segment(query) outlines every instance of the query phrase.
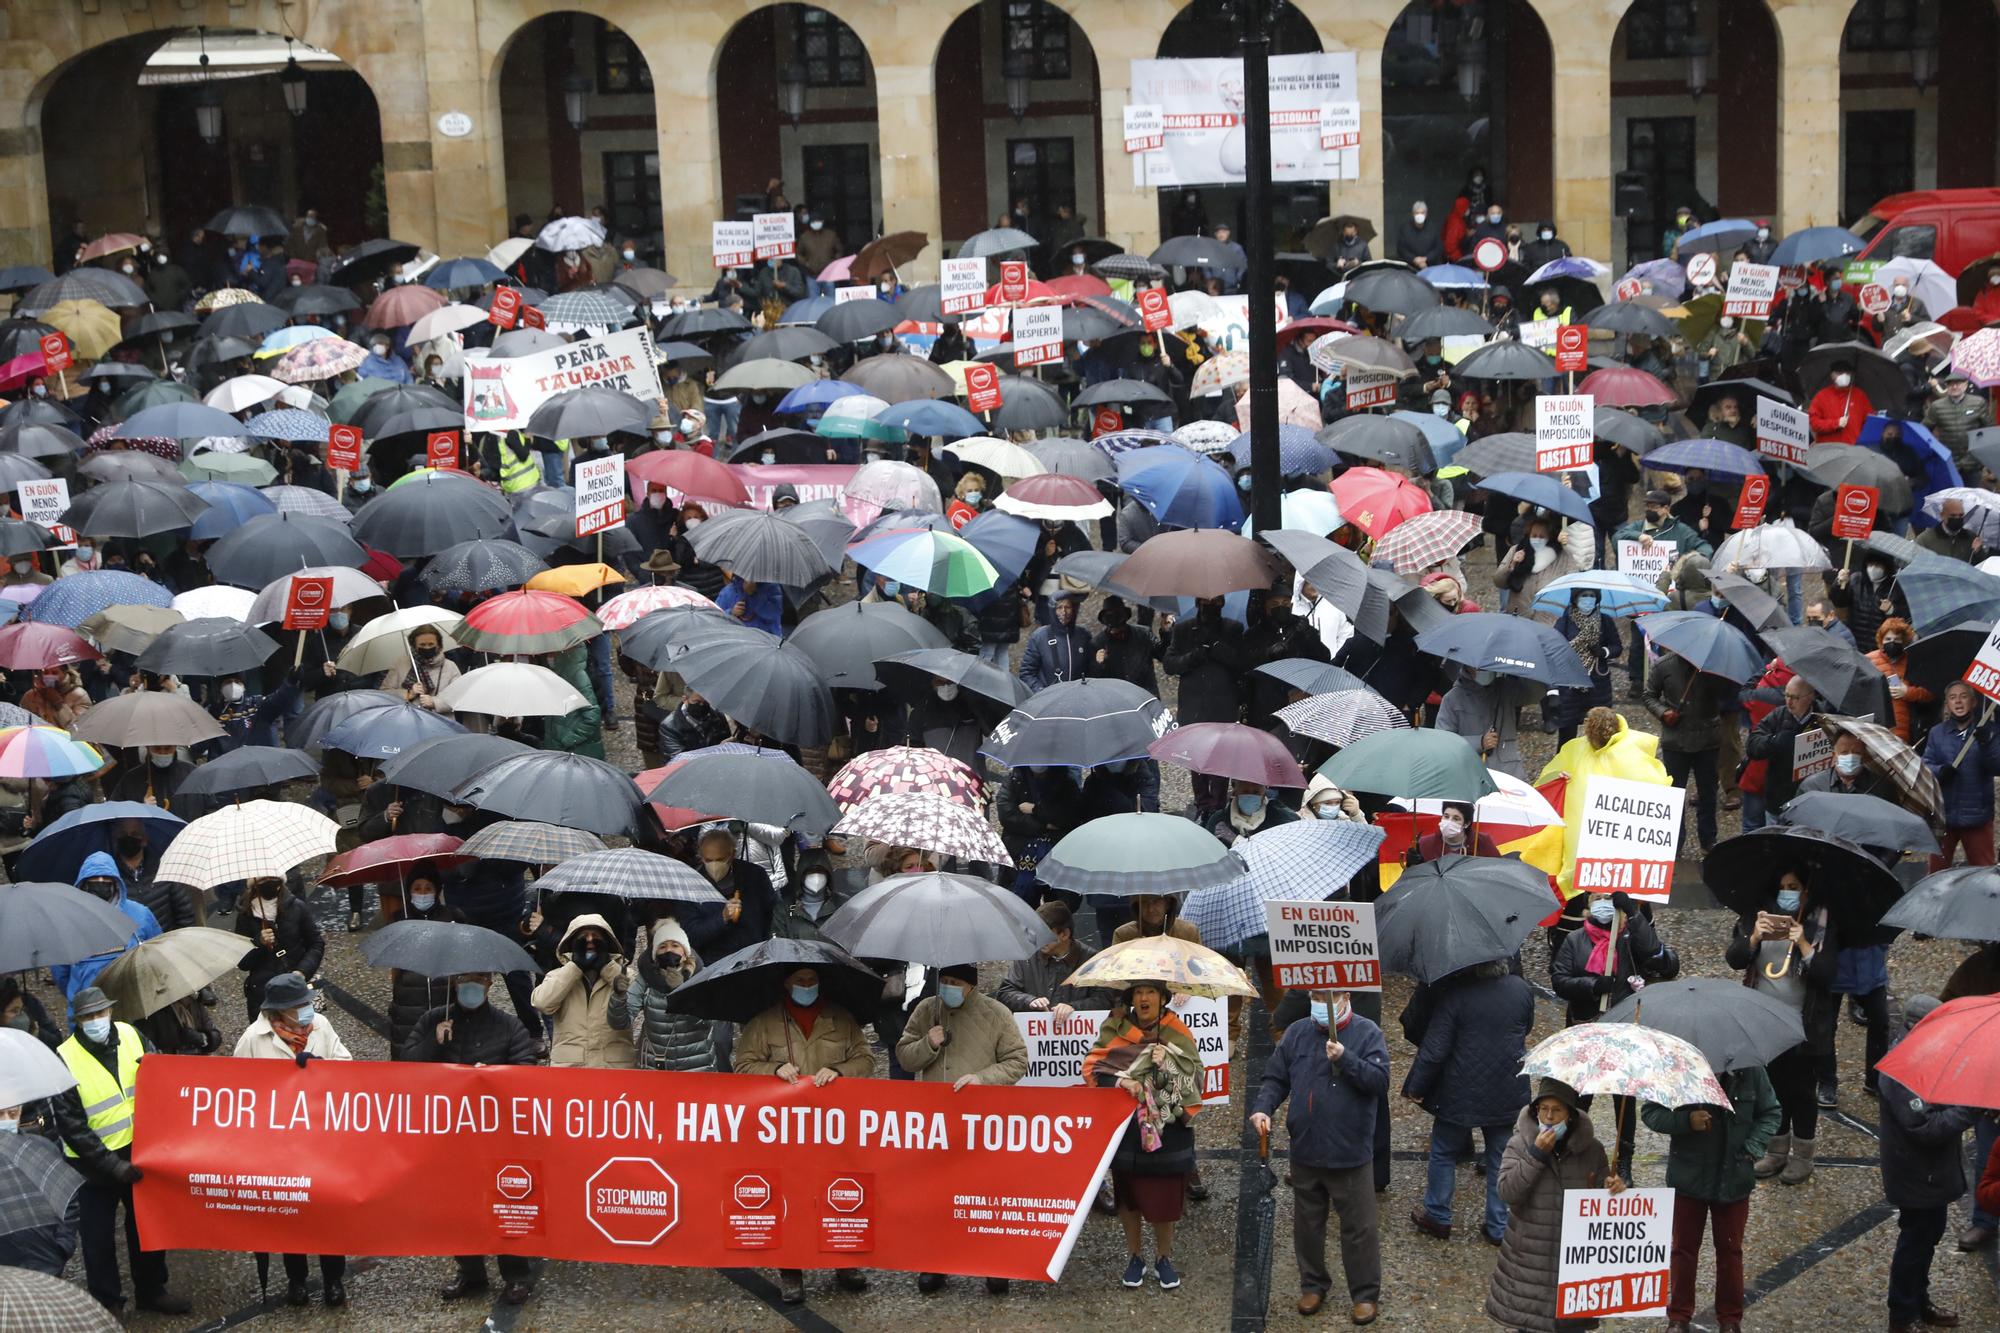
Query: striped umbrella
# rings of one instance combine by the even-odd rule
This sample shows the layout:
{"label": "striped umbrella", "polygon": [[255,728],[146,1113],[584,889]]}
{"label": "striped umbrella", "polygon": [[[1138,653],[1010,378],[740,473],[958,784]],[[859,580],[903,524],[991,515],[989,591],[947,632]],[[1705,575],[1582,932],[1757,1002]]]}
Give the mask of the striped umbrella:
{"label": "striped umbrella", "polygon": [[883,794],[925,792],[942,795],[968,808],[978,808],[984,799],[982,781],[972,768],[938,750],[907,746],[893,746],[864,753],[845,765],[828,783],[829,794],[844,812],[871,798]]}
{"label": "striped umbrella", "polygon": [[334,853],[339,825],[314,809],[298,803],[257,800],[229,806],[191,822],[178,834],[161,859],[157,873],[163,880],[205,889],[236,880],[279,878],[301,863]]}
{"label": "striped umbrella", "polygon": [[1269,828],[1238,841],[1233,849],[1247,869],[1227,883],[1194,891],[1184,902],[1181,915],[1193,922],[1210,947],[1227,948],[1266,933],[1266,902],[1323,900],[1343,888],[1358,871],[1375,860],[1385,835],[1381,827],[1344,820],[1307,819]]}
{"label": "striped umbrella", "polygon": [[664,855],[631,847],[588,851],[561,862],[536,880],[537,892],[573,892],[606,894],[630,900],[683,903],[720,907],[723,898],[714,885],[684,863]]}
{"label": "striped umbrella", "polygon": [[957,535],[929,530],[891,531],[849,547],[847,552],[856,564],[886,578],[940,596],[955,598],[974,596],[993,588],[999,581],[998,572],[979,550]]}
{"label": "striped umbrella", "polygon": [[869,838],[891,846],[908,847],[965,860],[1013,865],[1004,844],[982,812],[935,791],[908,791],[876,794],[850,807],[830,832]]}
{"label": "striped umbrella", "polygon": [[526,820],[503,820],[490,825],[472,835],[459,849],[461,855],[481,859],[507,861],[531,865],[555,865],[592,852],[603,851],[606,845],[596,834],[582,829]]}
{"label": "striped umbrella", "polygon": [[1171,437],[1159,431],[1141,428],[1134,428],[1097,435],[1090,441],[1091,445],[1108,455],[1112,456],[1138,449],[1174,443]]}
{"label": "striped umbrella", "polygon": [[0,777],[19,778],[49,778],[77,776],[96,772],[105,766],[105,757],[92,745],[76,740],[60,728],[40,725],[31,725],[0,730]]}
{"label": "striped umbrella", "polygon": [[1296,734],[1324,741],[1342,749],[1369,734],[1409,726],[1407,718],[1384,698],[1371,689],[1365,688],[1312,696],[1277,710],[1275,715]]}
{"label": "striped umbrella", "polygon": [[711,600],[692,590],[678,585],[652,585],[631,590],[610,599],[598,610],[598,619],[607,630],[618,631],[626,629],[651,612],[673,607],[688,606],[719,610]]}

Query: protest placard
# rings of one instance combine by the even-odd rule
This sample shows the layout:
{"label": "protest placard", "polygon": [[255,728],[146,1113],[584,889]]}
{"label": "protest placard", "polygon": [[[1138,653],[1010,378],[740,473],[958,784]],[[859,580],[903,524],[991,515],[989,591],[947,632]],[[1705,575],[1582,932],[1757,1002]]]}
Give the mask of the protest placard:
{"label": "protest placard", "polygon": [[761,213],[753,215],[754,259],[761,260],[791,257],[795,252],[795,217],[790,211],[773,213]]}
{"label": "protest placard", "polygon": [[574,467],[575,502],[574,507],[576,534],[579,538],[625,527],[625,459],[622,454],[613,453],[603,457],[580,461]]}
{"label": "protest placard", "polygon": [[[1078,1010],[1060,1020],[1048,1012],[1016,1012],[1014,1018],[1028,1051],[1028,1071],[1017,1087],[1066,1087],[1082,1083],[1081,1066],[1109,1010]],[[1227,1000],[1178,996],[1169,1005],[1194,1035],[1204,1068],[1203,1105],[1227,1104],[1229,1100],[1230,1045]]]}
{"label": "protest placard", "polygon": [[1162,148],[1164,144],[1164,117],[1162,108],[1156,105],[1128,105],[1123,108],[1123,131],[1124,149],[1129,155],[1148,152]]}
{"label": "protest placard", "polygon": [[747,221],[717,221],[712,224],[712,260],[714,268],[723,269],[746,266],[755,261],[755,240],[754,223]]}
{"label": "protest placard", "polygon": [[940,261],[939,299],[941,313],[945,315],[963,314],[983,307],[986,288],[986,259],[978,257],[945,259]]}
{"label": "protest placard", "polygon": [[497,432],[525,428],[534,411],[558,392],[595,385],[613,388],[649,404],[663,399],[652,339],[643,326],[511,358],[497,358],[467,351],[462,392],[467,429]]}
{"label": "protest placard", "polygon": [[62,478],[22,479],[16,490],[21,515],[25,520],[52,530],[70,506],[68,482]]}
{"label": "protest placard", "polygon": [[1029,265],[1024,261],[1009,261],[999,263],[1000,275],[998,286],[998,303],[1010,305],[1019,304],[1027,299],[1030,276]]}
{"label": "protest placard", "polygon": [[1054,306],[1017,307],[1011,311],[1011,330],[1015,363],[1018,369],[1061,360],[1063,343],[1062,309]]}
{"label": "protest placard", "polygon": [[971,363],[966,366],[965,381],[968,410],[976,414],[998,410],[1002,403],[1002,395],[997,368],[987,363]]}
{"label": "protest placard", "polygon": [[1348,991],[1378,991],[1382,989],[1374,904],[1339,901],[1278,901],[1265,904],[1272,968],[1278,986],[1288,989],[1328,989]]}
{"label": "protest placard", "polygon": [[1714,283],[1718,272],[1715,254],[1705,252],[1690,257],[1686,265],[1687,278],[1691,286],[1698,289]]}
{"label": "protest placard", "polygon": [[1806,412],[1761,395],[1757,400],[1755,421],[1757,452],[1762,456],[1794,466],[1803,466],[1812,441],[1809,418]]}
{"label": "protest placard", "polygon": [[362,429],[359,425],[335,423],[329,426],[329,438],[326,456],[327,467],[340,471],[355,472],[361,469],[364,438]]}
{"label": "protest placard", "polygon": [[74,364],[71,342],[67,335],[59,330],[41,336],[39,343],[45,362],[45,372],[53,374],[65,371]]}
{"label": "protest placard", "polygon": [[426,436],[426,466],[436,469],[454,469],[460,467],[460,432],[456,430],[429,432]]}
{"label": "protest placard", "polygon": [[1990,699],[2000,702],[2000,625],[1996,625],[1989,633],[1965,673],[1964,678],[1972,687]]}
{"label": "protest placard", "polygon": [[1879,491],[1873,487],[1849,484],[1837,486],[1831,530],[1831,536],[1836,539],[1853,540],[1865,540],[1872,530],[1879,502]]}
{"label": "protest placard", "polygon": [[1397,396],[1399,381],[1397,376],[1387,371],[1366,370],[1356,367],[1350,367],[1344,379],[1345,404],[1349,410],[1357,410],[1395,403]]}
{"label": "protest placard", "polygon": [[1739,496],[1739,500],[1732,522],[1732,530],[1740,531],[1762,524],[1770,489],[1770,478],[1766,476],[1751,476],[1745,478]]}
{"label": "protest placard", "polygon": [[1558,328],[1556,337],[1555,368],[1559,374],[1581,374],[1587,371],[1588,327],[1580,324],[1565,324]]}
{"label": "protest placard", "polygon": [[1666,1311],[1676,1191],[1666,1188],[1628,1189],[1615,1196],[1604,1190],[1564,1190],[1555,1314],[1557,1321],[1621,1317],[1658,1316]]}
{"label": "protest placard", "polygon": [[1639,576],[1656,583],[1671,570],[1677,555],[1677,542],[1657,540],[1645,544],[1636,539],[1620,539],[1617,544],[1617,568],[1622,572]]}
{"label": "protest placard", "polygon": [[333,605],[334,578],[330,575],[313,575],[295,574],[290,577],[281,626],[286,630],[320,630],[326,627]]}
{"label": "protest placard", "polygon": [[1143,328],[1148,332],[1156,332],[1170,328],[1173,320],[1167,292],[1158,288],[1147,288],[1136,293],[1135,303],[1142,317]]}
{"label": "protest placard", "polygon": [[494,289],[487,321],[502,329],[512,329],[522,308],[522,296],[518,289],[506,286],[498,286]]}
{"label": "protest placard", "polygon": [[1594,398],[1590,395],[1538,395],[1535,401],[1536,466],[1538,472],[1557,472],[1583,467],[1591,463],[1594,446]]}
{"label": "protest placard", "polygon": [[1345,150],[1359,148],[1361,139],[1361,115],[1359,103],[1354,101],[1322,103],[1318,110],[1321,148],[1329,150]]}
{"label": "protest placard", "polygon": [[1744,318],[1764,320],[1777,294],[1779,270],[1776,266],[1756,264],[1739,260],[1731,266],[1725,297],[1723,314]]}
{"label": "protest placard", "polygon": [[1683,788],[1598,775],[1586,780],[1573,872],[1574,889],[1598,893],[1625,892],[1637,897],[1666,902],[1671,885],[1673,864],[1682,826],[1685,792]]}

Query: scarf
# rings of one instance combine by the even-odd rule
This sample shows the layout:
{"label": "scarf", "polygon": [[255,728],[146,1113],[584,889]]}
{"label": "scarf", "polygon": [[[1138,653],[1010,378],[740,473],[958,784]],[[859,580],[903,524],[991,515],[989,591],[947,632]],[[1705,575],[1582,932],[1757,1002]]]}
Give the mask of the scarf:
{"label": "scarf", "polygon": [[1195,1040],[1177,1018],[1170,1023],[1164,1013],[1151,1027],[1143,1027],[1130,1017],[1107,1019],[1095,1043],[1104,1067],[1119,1078],[1135,1081],[1142,1149],[1153,1152],[1161,1146],[1163,1126],[1199,1109],[1202,1098],[1203,1064]]}
{"label": "scarf", "polygon": [[1597,660],[1601,639],[1601,621],[1599,612],[1594,611],[1580,621],[1573,621],[1575,628],[1571,641],[1574,652],[1587,673],[1609,675],[1609,666]]}
{"label": "scarf", "polygon": [[1587,919],[1583,925],[1587,937],[1591,942],[1592,947],[1586,967],[1587,972],[1592,975],[1604,975],[1610,947],[1611,934],[1608,928],[1599,926]]}
{"label": "scarf", "polygon": [[304,1051],[312,1030],[312,1023],[301,1024],[275,1010],[265,1011],[272,1031],[296,1054]]}
{"label": "scarf", "polygon": [[822,1005],[820,1001],[809,1007],[802,1007],[793,1002],[788,996],[783,1003],[788,1015],[806,1037],[810,1037],[816,1020],[821,1011]]}

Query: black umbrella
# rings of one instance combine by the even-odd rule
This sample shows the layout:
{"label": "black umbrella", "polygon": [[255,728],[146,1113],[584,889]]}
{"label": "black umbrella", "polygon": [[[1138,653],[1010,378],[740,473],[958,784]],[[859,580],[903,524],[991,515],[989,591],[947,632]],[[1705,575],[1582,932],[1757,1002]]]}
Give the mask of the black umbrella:
{"label": "black umbrella", "polygon": [[1894,460],[1871,449],[1835,442],[1809,446],[1802,472],[1807,479],[1829,489],[1849,484],[1868,486],[1877,489],[1879,506],[1884,514],[1908,514],[1914,506],[1915,499],[1909,479]]}
{"label": "black umbrella", "polygon": [[0,451],[38,459],[44,458],[61,459],[71,458],[83,452],[85,441],[63,425],[26,421],[18,421],[0,428]]}
{"label": "black umbrella", "polygon": [[391,269],[418,257],[422,249],[417,245],[388,238],[374,238],[365,241],[348,251],[341,266],[328,275],[327,281],[335,285],[351,287],[388,273]]}
{"label": "black umbrella", "polygon": [[536,751],[503,760],[481,771],[450,795],[450,801],[521,819],[531,819],[605,834],[632,835],[642,826],[643,801],[629,775],[601,760],[558,751]]}
{"label": "black umbrella", "polygon": [[1427,475],[1437,469],[1436,457],[1422,431],[1408,422],[1390,416],[1362,413],[1344,418],[1318,434],[1321,442],[1340,453],[1379,461],[1415,476]]}
{"label": "black umbrella", "polygon": [[1147,747],[1174,727],[1173,715],[1160,700],[1136,684],[1113,678],[1092,678],[1061,683],[1038,692],[1013,710],[987,737],[979,752],[1008,767],[1055,766],[1089,767],[1147,756]]}
{"label": "black umbrella", "polygon": [[1966,866],[1945,869],[1921,880],[1884,915],[1879,924],[1884,929],[1901,929],[1925,937],[1991,942],[2000,939],[2000,871],[1991,866]]}
{"label": "black umbrella", "polygon": [[353,292],[343,287],[325,284],[310,284],[295,288],[288,288],[273,299],[272,304],[292,312],[294,316],[328,316],[361,310],[363,306]]}
{"label": "black umbrella", "polygon": [[1805,1040],[1800,1011],[1736,981],[1711,978],[1684,978],[1647,985],[1608,1010],[1600,1021],[1633,1023],[1676,1036],[1694,1044],[1716,1072],[1762,1066]]}
{"label": "black umbrella", "polygon": [[651,612],[618,634],[618,654],[657,671],[676,671],[678,659],[697,645],[725,639],[770,646],[768,635],[712,607],[678,606]]}
{"label": "black umbrella", "polygon": [[1638,302],[1618,301],[1585,312],[1575,321],[1588,326],[1593,332],[1604,331],[1627,335],[1636,334],[1659,338],[1672,338],[1679,334],[1679,325],[1657,310]]}
{"label": "black umbrella", "polygon": [[419,577],[433,593],[484,593],[518,588],[549,567],[540,557],[517,542],[497,538],[463,542],[441,551],[424,565]]}
{"label": "black umbrella", "polygon": [[722,461],[729,462],[756,463],[767,450],[773,454],[775,462],[786,464],[824,464],[837,457],[838,446],[835,441],[812,432],[788,427],[775,427],[738,441]]}
{"label": "black umbrella", "polygon": [[717,1021],[744,1022],[785,999],[785,978],[801,968],[811,968],[817,973],[820,998],[864,1020],[879,1010],[884,979],[838,946],[825,940],[780,938],[768,939],[712,962],[704,962],[698,972],[667,995],[668,1010]]}
{"label": "black umbrella", "polygon": [[699,560],[727,567],[730,573],[749,581],[803,587],[836,571],[805,531],[766,510],[726,510],[692,530],[688,540]]}
{"label": "black umbrella", "polygon": [[78,497],[62,515],[60,521],[88,536],[140,538],[187,528],[210,507],[207,502],[183,485],[149,481],[116,481],[93,487]]}
{"label": "black umbrella", "polygon": [[97,453],[86,458],[77,469],[78,474],[99,482],[128,481],[149,481],[184,488],[189,480],[174,465],[158,455],[138,450],[125,449]]}
{"label": "black umbrella", "polygon": [[660,331],[664,338],[677,339],[748,330],[752,325],[743,315],[711,306],[705,306],[687,310],[666,320]]}
{"label": "black umbrella", "polygon": [[486,973],[536,972],[541,969],[520,945],[499,932],[465,923],[403,919],[384,926],[362,943],[363,958],[372,966],[397,969],[431,977]]}
{"label": "black umbrella", "polygon": [[788,642],[779,643],[757,630],[762,642],[740,639],[707,642],[692,648],[673,662],[673,669],[717,710],[766,739],[782,744],[809,747],[825,744],[834,732],[836,716],[831,689],[819,666],[805,652]]}
{"label": "black umbrella", "polygon": [[1379,313],[1412,314],[1438,307],[1441,303],[1440,292],[1412,269],[1385,267],[1366,272],[1350,280],[1346,288],[1345,299]]}
{"label": "black umbrella", "polygon": [[1963,678],[1974,657],[1992,631],[1993,621],[1978,621],[1959,624],[1919,638],[1906,651],[1903,674],[1908,682],[1939,694],[1952,682]]}
{"label": "black umbrella", "polygon": [[894,308],[900,319],[916,322],[957,325],[962,318],[961,314],[945,314],[942,310],[939,284],[929,283],[910,287],[894,302]]}
{"label": "black umbrella", "polygon": [[801,621],[785,641],[805,654],[822,670],[828,683],[836,687],[869,690],[881,687],[874,664],[882,658],[919,649],[948,649],[948,641],[941,631],[897,602],[852,602],[813,613]]}
{"label": "black umbrella", "polygon": [[1624,447],[1641,456],[1667,441],[1656,425],[1633,413],[1617,407],[1601,406],[1594,410],[1594,433],[1596,437]]}
{"label": "black umbrella", "polygon": [[197,337],[203,338],[238,338],[259,341],[266,335],[288,323],[290,318],[287,312],[273,305],[246,302],[225,307],[210,314],[202,320]]}
{"label": "black umbrella", "polygon": [[124,342],[131,343],[149,337],[172,334],[181,330],[199,327],[200,321],[195,317],[182,311],[149,311],[126,326]]}
{"label": "black umbrella", "polygon": [[0,886],[0,972],[12,973],[74,963],[92,956],[120,951],[134,938],[136,924],[113,906],[68,884],[17,883]]}
{"label": "black umbrella", "polygon": [[877,663],[877,674],[885,684],[898,685],[914,691],[929,689],[934,678],[952,681],[967,693],[997,706],[1000,715],[1020,706],[1031,697],[1031,692],[1017,676],[992,666],[974,655],[946,648],[933,648],[898,653],[880,658]]}
{"label": "black umbrella", "polygon": [[647,434],[655,410],[653,406],[619,390],[603,386],[589,386],[552,395],[529,418],[527,434],[546,439],[577,439],[621,433]]}
{"label": "black umbrella", "polygon": [[[46,550],[55,545],[56,540],[53,534],[38,524],[18,519],[0,519],[0,556],[9,556]],[[0,454],[0,479],[9,473],[10,464],[32,462],[15,456]],[[20,478],[16,478],[13,484],[18,485]],[[12,489],[8,485],[0,489]]]}
{"label": "black umbrella", "polygon": [[1861,342],[1822,343],[1805,354],[1796,372],[1801,392],[1809,397],[1830,382],[1836,363],[1846,362],[1852,366],[1854,387],[1880,408],[1903,402],[1908,389],[1899,365],[1871,344]]}
{"label": "black umbrella", "polygon": [[656,356],[663,362],[671,362],[691,367],[711,362],[715,359],[713,353],[693,343],[682,341],[667,341],[656,345]]}
{"label": "black umbrella", "polygon": [[184,621],[164,629],[136,659],[140,669],[162,676],[209,678],[246,673],[261,668],[278,650],[279,644],[258,628],[229,618],[211,617]]}
{"label": "black umbrella", "polygon": [[372,689],[344,691],[326,696],[308,706],[288,723],[285,729],[285,743],[290,748],[307,751],[320,749],[323,736],[358,711],[406,701],[401,693]]}
{"label": "black umbrella", "polygon": [[1485,436],[1469,444],[1453,458],[1453,464],[1481,478],[1506,473],[1532,473],[1536,471],[1535,462],[1537,447],[1534,435],[1522,432],[1501,432]]}
{"label": "black umbrella", "polygon": [[637,539],[626,526],[579,539],[574,533],[575,494],[573,487],[541,488],[523,493],[513,507],[515,527],[514,539],[538,558],[552,561],[558,551],[569,550],[597,559],[597,544],[602,541],[602,557],[607,563],[620,564],[629,556],[641,554]]}
{"label": "black umbrella", "polygon": [[1538,681],[1550,688],[1588,689],[1591,682],[1574,652],[1565,652],[1569,642],[1551,626],[1520,616],[1485,612],[1447,615],[1442,624],[1417,634],[1415,642],[1418,651],[1480,671]]}
{"label": "black umbrella", "polygon": [[289,781],[317,778],[321,766],[302,750],[267,746],[244,746],[202,764],[180,784],[179,793],[208,796],[219,796],[274,787]]}
{"label": "black umbrella", "polygon": [[498,735],[469,732],[424,740],[381,762],[380,773],[383,781],[443,798],[501,760],[534,753],[530,746]]}
{"label": "black umbrella", "polygon": [[892,404],[923,398],[950,398],[958,391],[949,374],[922,357],[900,352],[879,354],[863,357],[840,378]]}
{"label": "black umbrella", "polygon": [[235,205],[224,209],[210,219],[204,226],[205,231],[254,239],[267,236],[286,236],[290,230],[282,215],[276,209],[254,205]]}
{"label": "black umbrella", "polygon": [[1044,431],[1058,429],[1068,418],[1069,412],[1053,388],[1029,376],[1001,374],[999,382],[1003,397],[1001,407],[991,414],[992,428],[1003,435],[1018,431]]}
{"label": "black umbrella", "polygon": [[792,761],[777,761],[763,754],[720,753],[691,757],[655,784],[645,798],[655,803],[707,811],[733,819],[788,828],[811,837],[821,836],[841,819],[841,812],[823,786],[807,771]]}
{"label": "black umbrella", "polygon": [[1511,957],[1553,907],[1546,872],[1514,858],[1448,856],[1407,869],[1375,906],[1381,965],[1427,984],[1478,964]]}
{"label": "black umbrella", "polygon": [[347,423],[362,427],[364,434],[371,438],[386,434],[381,426],[391,417],[427,409],[437,409],[456,413],[461,411],[461,403],[428,384],[398,384],[372,394],[359,401],[345,419]]}
{"label": "black umbrella", "polygon": [[1803,678],[1843,716],[1887,718],[1890,706],[1886,678],[1873,662],[1827,631],[1808,626],[1763,629],[1761,636],[1780,661]]}
{"label": "black umbrella", "polygon": [[1778,812],[1777,821],[1785,825],[1829,831],[1866,848],[1891,848],[1914,854],[1936,853],[1939,849],[1937,838],[1925,818],[1874,795],[1816,791],[1798,794]]}
{"label": "black umbrella", "polygon": [[1112,297],[1092,298],[1092,303],[1063,307],[1063,341],[1070,342],[1103,340],[1140,332],[1141,325],[1136,312],[1128,319]]}
{"label": "black umbrella", "polygon": [[467,476],[432,472],[404,481],[381,493],[355,516],[352,530],[355,540],[402,558],[431,556],[462,542],[512,536],[514,514],[502,494]]}
{"label": "black umbrella", "polygon": [[1860,845],[1830,833],[1813,828],[1768,826],[1718,842],[1702,863],[1702,879],[1720,904],[1747,919],[1762,908],[1784,870],[1797,871],[1805,881],[1809,898],[1826,903],[1851,933],[1873,927],[1900,896],[1903,888],[1892,872]]}
{"label": "black umbrella", "polygon": [[1704,423],[1715,402],[1724,397],[1737,399],[1745,423],[1754,422],[1757,398],[1768,398],[1787,406],[1796,406],[1796,399],[1785,389],[1754,377],[1745,376],[1738,378],[1726,378],[1706,382],[1696,389],[1690,397],[1687,414],[1692,421]]}
{"label": "black umbrella", "polygon": [[0,410],[0,428],[9,428],[19,425],[33,424],[59,426],[72,431],[83,423],[80,416],[61,404],[31,396],[17,399]]}
{"label": "black umbrella", "polygon": [[1419,635],[1447,624],[1455,617],[1422,587],[1387,569],[1371,567],[1366,571],[1367,587],[1358,613],[1353,616],[1356,632],[1376,643],[1385,643],[1390,630],[1389,611],[1394,609],[1410,629]]}
{"label": "black umbrella", "polygon": [[1155,404],[1171,406],[1172,398],[1162,390],[1148,383],[1126,379],[1113,379],[1094,384],[1076,396],[1071,404],[1072,408],[1142,404]]}
{"label": "black umbrella", "polygon": [[1352,552],[1317,534],[1283,528],[1259,533],[1258,537],[1285,559],[1301,577],[1351,619],[1358,616],[1369,599],[1368,567]]}
{"label": "black umbrella", "polygon": [[1464,357],[1455,368],[1455,377],[1492,380],[1538,381],[1555,376],[1554,362],[1549,355],[1512,340],[1489,343]]}
{"label": "black umbrella", "polygon": [[81,383],[101,385],[106,392],[116,393],[118,382],[146,382],[158,379],[158,374],[142,364],[116,361],[101,361],[79,377]]}
{"label": "black umbrella", "polygon": [[782,361],[795,361],[830,352],[838,346],[840,341],[812,327],[782,326],[756,334],[739,344],[724,359],[729,366],[752,360],[771,359]]}
{"label": "black umbrella", "polygon": [[1153,265],[1165,267],[1197,268],[1229,267],[1239,262],[1240,251],[1211,237],[1189,235],[1172,237],[1153,251],[1147,258]]}
{"label": "black umbrella", "polygon": [[[425,407],[373,417],[371,450],[383,441],[399,436],[443,430],[455,430],[463,427],[463,412],[457,407]],[[402,449],[406,454],[415,452],[415,441]]]}
{"label": "black umbrella", "polygon": [[[207,551],[207,564],[218,581],[240,587],[260,590],[274,581],[307,567],[324,566],[357,568],[369,561],[369,554],[340,521],[281,511],[273,514],[259,514],[218,539]],[[386,497],[370,504],[383,503]]]}
{"label": "black umbrella", "polygon": [[1493,331],[1492,325],[1473,311],[1464,307],[1438,306],[1427,309],[1421,309],[1408,316],[1398,330],[1398,336],[1406,340],[1415,340],[1456,336],[1489,337]]}
{"label": "black umbrella", "polygon": [[876,336],[892,329],[906,318],[894,303],[871,299],[838,303],[815,322],[814,328],[837,344],[853,343]]}
{"label": "black umbrella", "polygon": [[1713,587],[1726,601],[1729,608],[1742,616],[1761,636],[1767,631],[1791,627],[1793,622],[1783,606],[1762,586],[1739,574],[1721,573],[1714,576]]}

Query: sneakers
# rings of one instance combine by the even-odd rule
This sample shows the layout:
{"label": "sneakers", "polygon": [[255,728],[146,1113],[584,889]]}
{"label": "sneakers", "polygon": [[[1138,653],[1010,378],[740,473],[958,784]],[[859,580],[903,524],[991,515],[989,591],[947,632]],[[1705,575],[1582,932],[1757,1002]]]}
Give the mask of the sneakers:
{"label": "sneakers", "polygon": [[1156,1256],[1153,1267],[1154,1275],[1161,1289],[1166,1290],[1176,1289],[1182,1282],[1168,1255]]}
{"label": "sneakers", "polygon": [[1129,1289],[1136,1289],[1143,1286],[1147,1272],[1147,1265],[1141,1256],[1134,1255],[1129,1258],[1128,1264],[1121,1278],[1122,1285]]}

